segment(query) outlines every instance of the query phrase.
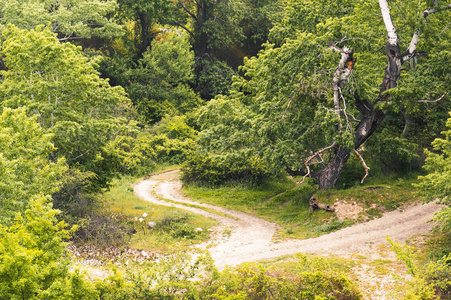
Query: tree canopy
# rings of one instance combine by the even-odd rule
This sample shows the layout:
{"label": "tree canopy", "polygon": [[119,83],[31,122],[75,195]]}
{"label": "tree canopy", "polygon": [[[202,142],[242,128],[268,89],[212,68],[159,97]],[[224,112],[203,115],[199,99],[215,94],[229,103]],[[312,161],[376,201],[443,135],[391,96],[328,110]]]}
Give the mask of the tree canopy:
{"label": "tree canopy", "polygon": [[[448,67],[443,60],[449,60],[450,27],[442,20],[449,20],[449,5],[437,1],[433,9],[428,1],[413,1],[399,5],[393,3],[390,8],[394,13],[390,14],[383,0],[380,4],[364,1],[352,1],[334,9],[318,9],[326,6],[320,1],[297,1],[287,3],[285,18],[270,33],[271,42],[256,57],[246,60],[242,70],[246,76],[235,78],[229,97],[217,97],[199,112],[200,142],[203,150],[221,156],[233,153],[247,153],[263,160],[273,173],[284,168],[293,174],[311,175],[319,180],[320,188],[331,188],[336,186],[339,175],[350,155],[356,150],[370,152],[370,148],[359,149],[381,124],[390,128],[392,139],[411,137],[411,141],[415,141],[414,131],[410,129],[427,120],[436,124],[443,124],[443,117],[447,110],[439,112],[430,107],[430,102],[447,95],[449,83]],[[393,47],[385,36],[393,36],[384,20],[391,15],[398,29]],[[358,158],[363,159],[357,151]]]}
{"label": "tree canopy", "polygon": [[4,108],[0,118],[0,224],[10,224],[16,213],[25,211],[29,206],[30,200],[43,195],[49,195],[57,191],[61,184],[60,179],[66,168],[64,159],[60,159],[54,162],[48,160],[49,156],[55,149],[51,141],[53,136],[45,132],[43,128],[35,121],[36,117],[27,117],[24,108],[14,110],[12,109]]}
{"label": "tree canopy", "polygon": [[64,0],[60,1],[46,0],[0,0],[0,30],[3,31],[8,23],[13,24],[22,29],[33,29],[38,25],[50,25],[53,32],[58,33],[58,37],[62,40],[70,40],[82,38],[112,38],[122,36],[123,32],[122,26],[113,19],[114,13],[117,8],[117,4],[115,0]]}
{"label": "tree canopy", "polygon": [[7,70],[2,71],[2,80],[0,84],[0,102],[2,106],[12,108],[25,107],[29,115],[37,115],[37,121],[48,133],[52,133],[56,150],[52,152],[53,159],[64,156],[69,166],[75,166],[86,172],[92,172],[96,174],[96,182],[101,186],[105,185],[114,172],[114,160],[106,162],[105,158],[113,159],[105,150],[105,145],[124,129],[128,122],[124,113],[130,106],[129,101],[121,87],[110,87],[107,80],[101,79],[94,67],[94,63],[90,61],[82,54],[81,49],[69,43],[60,43],[54,34],[49,29],[38,26],[35,30],[22,30],[10,24],[3,33],[5,40],[2,45],[1,52],[4,56],[3,60]]}

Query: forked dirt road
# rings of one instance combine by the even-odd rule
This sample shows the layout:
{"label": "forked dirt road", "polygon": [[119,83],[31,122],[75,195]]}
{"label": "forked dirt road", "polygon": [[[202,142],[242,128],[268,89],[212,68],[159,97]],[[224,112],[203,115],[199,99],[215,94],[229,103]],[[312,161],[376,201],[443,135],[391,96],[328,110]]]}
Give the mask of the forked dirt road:
{"label": "forked dirt road", "polygon": [[[215,234],[210,241],[198,247],[208,249],[218,269],[222,269],[227,265],[232,267],[244,262],[256,261],[275,258],[300,252],[327,255],[347,256],[351,254],[367,253],[381,244],[386,243],[386,236],[395,241],[404,241],[414,235],[427,233],[435,224],[428,222],[436,212],[443,207],[435,203],[421,204],[386,213],[383,217],[368,222],[355,225],[320,237],[303,240],[293,240],[282,242],[274,242],[273,238],[277,225],[251,215],[207,204],[200,203],[187,199],[181,195],[181,183],[178,179],[178,173],[174,171],[153,176],[136,184],[134,190],[137,196],[152,203],[180,208],[206,217],[210,217],[218,221],[221,225],[213,229]],[[170,203],[159,198],[170,199]],[[186,204],[194,205],[198,207],[185,206]],[[221,213],[220,215],[212,212],[212,210]],[[201,209],[206,207],[208,211]]]}

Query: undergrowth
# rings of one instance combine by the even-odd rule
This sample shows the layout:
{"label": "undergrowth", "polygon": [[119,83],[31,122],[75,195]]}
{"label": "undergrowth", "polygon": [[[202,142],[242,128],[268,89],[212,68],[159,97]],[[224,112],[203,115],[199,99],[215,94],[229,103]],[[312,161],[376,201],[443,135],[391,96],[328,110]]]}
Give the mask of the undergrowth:
{"label": "undergrowth", "polygon": [[220,299],[227,300],[248,299],[252,300],[269,299],[335,299],[352,300],[363,299],[357,287],[343,272],[329,265],[325,259],[311,256],[299,255],[295,258],[297,267],[290,270],[272,267],[267,269],[262,265],[254,263],[244,264],[235,268],[227,268],[220,272],[215,268],[209,255],[201,256],[195,261],[184,254],[179,254],[159,263],[146,263],[137,268],[131,266],[123,273],[117,272],[105,280],[97,283],[96,288],[101,299]]}

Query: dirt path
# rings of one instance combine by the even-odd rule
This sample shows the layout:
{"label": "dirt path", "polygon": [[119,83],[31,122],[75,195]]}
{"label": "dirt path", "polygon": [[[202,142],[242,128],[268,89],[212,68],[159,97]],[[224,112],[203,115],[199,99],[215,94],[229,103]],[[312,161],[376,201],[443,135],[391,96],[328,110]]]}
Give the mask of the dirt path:
{"label": "dirt path", "polygon": [[[396,241],[403,241],[417,234],[425,234],[433,227],[434,223],[426,223],[442,207],[434,203],[421,204],[387,213],[383,217],[364,223],[359,224],[316,238],[275,243],[272,239],[275,233],[277,225],[254,216],[224,208],[192,201],[183,197],[180,193],[181,183],[178,179],[178,173],[174,171],[153,176],[136,184],[134,188],[136,195],[143,199],[152,203],[180,208],[198,214],[216,219],[221,225],[213,230],[217,234],[207,243],[198,246],[203,249],[208,249],[218,268],[223,269],[226,265],[233,266],[245,262],[269,259],[300,252],[327,255],[335,255],[346,256],[359,253],[367,253],[381,244],[386,243],[387,236]],[[222,216],[199,208],[186,206],[182,204],[192,204],[222,213]],[[159,199],[157,195],[175,202],[168,202]],[[232,232],[225,236],[223,232]]]}

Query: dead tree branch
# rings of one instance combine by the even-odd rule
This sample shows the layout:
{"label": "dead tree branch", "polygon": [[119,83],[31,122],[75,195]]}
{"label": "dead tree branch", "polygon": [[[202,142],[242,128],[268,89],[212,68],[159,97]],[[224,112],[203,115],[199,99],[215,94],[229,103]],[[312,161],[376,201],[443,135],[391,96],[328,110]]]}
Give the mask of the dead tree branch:
{"label": "dead tree branch", "polygon": [[336,144],[335,140],[330,146],[323,148],[319,150],[312,155],[306,159],[304,163],[307,170],[307,173],[304,175],[302,179],[298,184],[303,184],[307,176],[310,176],[311,173],[309,165],[310,161],[316,157],[316,156],[320,156],[325,151],[332,149]]}
{"label": "dead tree branch", "polygon": [[365,170],[365,176],[362,178],[361,183],[362,185],[364,181],[369,174],[369,172],[368,172],[370,169],[366,164],[363,158],[360,154],[355,148],[354,151],[354,152],[360,160]]}
{"label": "dead tree branch", "polygon": [[448,93],[446,93],[442,95],[438,98],[434,100],[426,99],[421,100],[417,100],[417,102],[422,103],[433,103],[441,101]]}

